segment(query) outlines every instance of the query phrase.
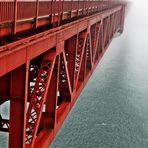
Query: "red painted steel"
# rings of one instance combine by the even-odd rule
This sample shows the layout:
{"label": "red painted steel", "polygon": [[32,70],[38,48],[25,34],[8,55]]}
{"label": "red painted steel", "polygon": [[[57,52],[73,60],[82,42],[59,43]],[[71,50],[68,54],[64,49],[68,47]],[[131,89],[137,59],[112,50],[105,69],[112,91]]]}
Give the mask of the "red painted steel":
{"label": "red painted steel", "polygon": [[[0,131],[9,132],[9,148],[13,147],[22,148],[45,148],[49,146],[74,104],[95,68],[101,59],[112,39],[117,32],[122,33],[124,24],[124,17],[126,4],[122,2],[118,2],[107,3],[107,1],[103,3],[106,5],[106,9],[101,9],[101,12],[95,11],[96,12],[90,16],[86,15],[79,19],[49,30],[47,30],[29,37],[10,43],[6,45],[0,46],[0,106],[4,104],[6,101],[10,101],[10,114],[9,119],[3,119],[3,115],[0,113]],[[4,9],[6,2],[0,2],[0,10],[5,14],[1,20],[9,21],[13,23],[14,35],[17,31],[17,17],[13,17],[17,14],[20,18],[31,17],[35,18],[35,27],[39,27],[39,22],[38,18],[42,15],[46,14],[47,10],[51,5],[37,0],[36,2],[25,2],[24,6],[21,2],[11,2],[7,2],[7,5],[12,9]],[[47,14],[51,13],[54,14],[58,11],[58,19],[52,18],[54,23],[59,22],[64,15],[63,12],[69,10],[70,19],[74,16],[72,10],[77,9],[76,13],[80,13],[79,8],[83,6],[83,12],[88,13],[93,9],[97,9],[98,2],[94,1],[92,3],[84,1],[68,2],[63,3],[63,1],[51,1],[53,5],[57,7],[49,9]],[[29,12],[20,13],[29,3],[31,7],[37,8],[33,11],[29,8]],[[15,15],[10,16],[8,14],[11,13]]]}
{"label": "red painted steel", "polygon": [[[6,1],[0,1],[0,37],[1,37],[9,35],[14,35],[19,32],[25,31],[31,29],[35,29],[42,26],[49,25],[57,26],[61,24],[62,22],[78,18],[84,16],[93,14],[93,13],[108,9],[113,7],[119,5],[119,2],[105,1],[65,1],[57,0],[59,1],[53,0],[34,0],[30,1],[24,0],[8,0]],[[23,11],[26,10],[28,11]]]}

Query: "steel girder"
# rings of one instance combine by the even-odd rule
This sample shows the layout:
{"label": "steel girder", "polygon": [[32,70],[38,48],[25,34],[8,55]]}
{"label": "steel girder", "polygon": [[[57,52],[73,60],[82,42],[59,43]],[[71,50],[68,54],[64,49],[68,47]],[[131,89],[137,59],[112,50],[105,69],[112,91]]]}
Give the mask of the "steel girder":
{"label": "steel girder", "polygon": [[[111,9],[107,10],[101,13],[95,14],[57,28],[47,31],[41,33],[19,41],[18,42],[9,44],[0,48],[0,105],[2,105],[5,101],[10,100],[10,119],[7,120],[0,116],[0,130],[9,131],[9,147],[28,148],[39,148],[43,147],[44,148],[49,146],[71,109],[95,68],[101,59],[111,41],[116,33],[123,31],[124,16],[125,10],[125,5],[121,5]],[[4,129],[4,124],[8,127]]]}

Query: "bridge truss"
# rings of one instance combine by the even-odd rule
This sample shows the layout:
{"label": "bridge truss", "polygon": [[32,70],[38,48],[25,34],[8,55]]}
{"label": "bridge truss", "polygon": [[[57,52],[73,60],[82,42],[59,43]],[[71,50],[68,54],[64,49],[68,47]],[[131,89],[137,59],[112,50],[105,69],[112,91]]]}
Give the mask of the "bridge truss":
{"label": "bridge truss", "polygon": [[9,119],[3,119],[3,115],[0,115],[0,131],[9,132],[9,148],[15,147],[20,148],[44,148],[49,146],[57,133],[66,117],[70,111],[82,90],[99,62],[116,33],[122,33],[124,23],[125,3],[120,3],[114,7],[82,17],[74,21],[64,24],[61,26],[24,38],[17,41],[0,46],[0,105],[3,105],[6,101],[10,101],[10,115]]}

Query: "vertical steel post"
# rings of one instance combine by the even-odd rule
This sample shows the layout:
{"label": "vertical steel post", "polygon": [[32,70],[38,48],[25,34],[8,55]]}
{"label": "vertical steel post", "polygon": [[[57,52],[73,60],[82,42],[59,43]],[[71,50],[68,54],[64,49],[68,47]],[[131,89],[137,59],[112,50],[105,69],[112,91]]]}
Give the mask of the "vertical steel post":
{"label": "vertical steel post", "polygon": [[58,79],[59,75],[59,58],[58,55],[54,66],[54,67],[52,75],[51,80],[48,91],[47,95],[46,104],[45,118],[44,122],[44,126],[45,130],[47,128],[51,128],[55,127],[56,121],[56,114],[57,98],[58,85],[59,81]]}
{"label": "vertical steel post", "polygon": [[125,11],[126,5],[124,5],[126,4],[122,5],[122,9],[120,10],[121,12],[120,11],[121,16],[120,21],[120,33],[122,33],[124,29],[124,25]]}
{"label": "vertical steel post", "polygon": [[16,0],[14,0],[14,20],[13,31],[14,35],[15,35],[17,31],[16,30],[17,17],[17,13],[18,7],[17,9],[18,3],[18,1]]}
{"label": "vertical steel post", "polygon": [[53,27],[55,27],[55,20],[56,8],[57,3],[56,0],[53,0],[52,7],[52,11],[53,9],[52,13],[52,17],[53,19],[52,18]]}
{"label": "vertical steel post", "polygon": [[71,5],[70,14],[70,18],[72,18],[73,5],[73,0],[71,0]]}
{"label": "vertical steel post", "polygon": [[26,67],[22,66],[11,72],[11,76],[10,93],[11,97],[10,104],[10,119],[9,136],[9,148],[13,148],[15,147],[19,148],[23,148],[24,144],[24,113],[24,104],[25,86],[25,68]]}
{"label": "vertical steel post", "polygon": [[38,26],[38,20],[39,8],[39,0],[36,0],[36,13],[35,24],[35,28],[39,27]]}
{"label": "vertical steel post", "polygon": [[75,68],[75,64],[76,50],[77,39],[77,35],[75,35],[75,36],[68,40],[68,46],[67,44],[68,52],[68,67],[70,80],[72,89],[73,92],[74,86],[74,78]]}
{"label": "vertical steel post", "polygon": [[78,17],[79,15],[80,4],[80,0],[76,1],[78,2],[77,15]]}

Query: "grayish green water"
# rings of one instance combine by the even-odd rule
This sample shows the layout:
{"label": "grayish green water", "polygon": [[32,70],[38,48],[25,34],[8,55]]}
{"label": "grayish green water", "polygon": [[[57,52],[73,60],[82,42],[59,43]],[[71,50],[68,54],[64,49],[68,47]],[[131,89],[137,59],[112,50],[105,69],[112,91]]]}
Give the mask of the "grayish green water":
{"label": "grayish green water", "polygon": [[[78,100],[52,144],[50,148],[148,148],[148,21],[147,0],[134,1],[134,2],[134,3],[128,13],[126,21],[124,33],[119,38],[115,38],[106,53],[101,62],[96,69],[84,90]],[[0,148],[7,148],[6,139],[7,135],[0,133]],[[0,111],[4,113],[9,111],[4,107]]]}
{"label": "grayish green water", "polygon": [[[8,142],[7,144],[8,138],[8,133],[0,132],[0,148],[4,148],[8,147]],[[8,111],[9,102],[4,103],[6,104],[0,106],[0,113],[1,113],[3,118],[5,119],[9,119],[9,109]]]}
{"label": "grayish green water", "polygon": [[148,148],[148,20],[147,1],[135,1],[129,10],[123,35],[121,37],[114,39],[111,45],[100,63],[91,78],[73,109],[64,124],[53,143],[52,142],[51,148]]}

